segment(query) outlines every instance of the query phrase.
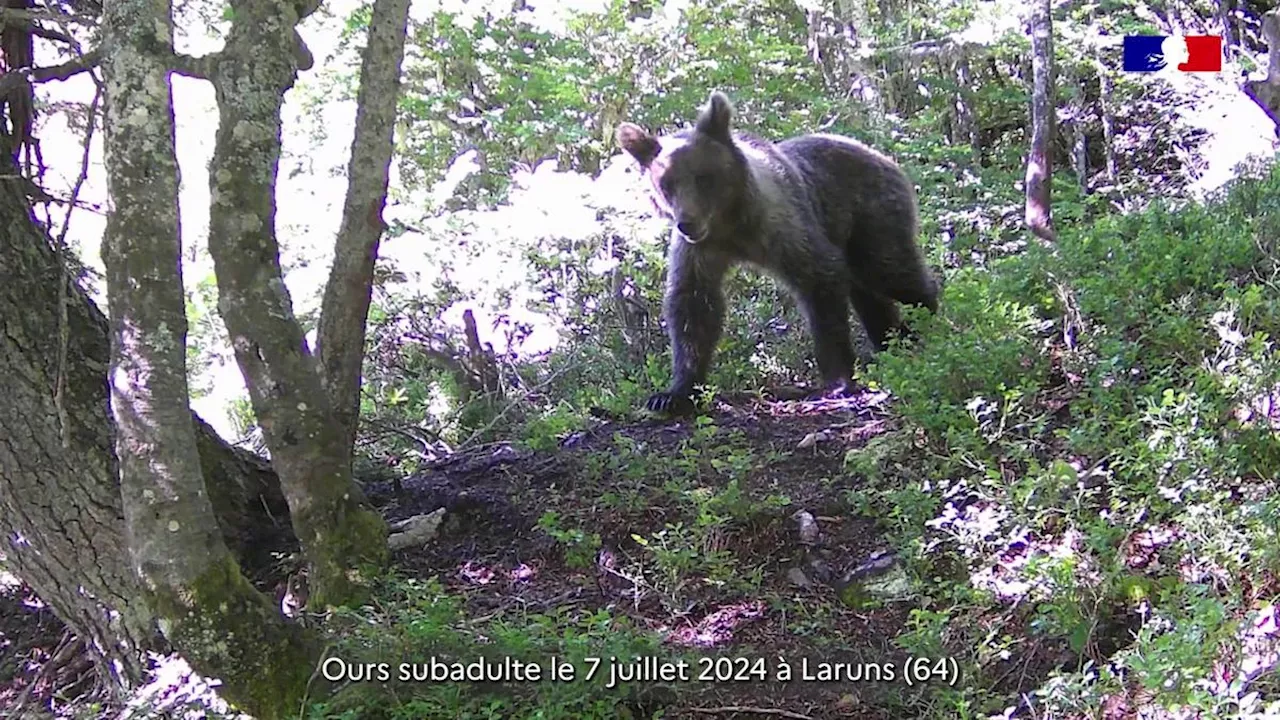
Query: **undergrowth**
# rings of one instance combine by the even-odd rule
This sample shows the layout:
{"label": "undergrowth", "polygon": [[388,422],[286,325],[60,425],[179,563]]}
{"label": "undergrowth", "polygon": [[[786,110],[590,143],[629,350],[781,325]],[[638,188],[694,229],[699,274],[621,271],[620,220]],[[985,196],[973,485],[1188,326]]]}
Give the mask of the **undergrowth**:
{"label": "undergrowth", "polygon": [[[918,337],[877,356],[859,380],[891,393],[895,426],[845,456],[840,499],[851,513],[873,519],[910,579],[907,620],[891,643],[897,651],[957,660],[965,682],[919,690],[908,703],[912,718],[996,717],[1018,705],[1047,718],[1100,717],[1107,707],[1164,708],[1175,717],[1253,717],[1280,709],[1272,649],[1278,622],[1271,601],[1280,591],[1280,517],[1274,477],[1280,464],[1280,375],[1273,344],[1280,322],[1276,241],[1280,238],[1280,171],[1238,181],[1212,203],[1095,218],[1090,226],[1062,226],[1059,242],[949,273],[939,315],[911,312]],[[544,492],[535,527],[556,544],[567,568],[588,570],[605,546],[627,546],[627,578],[654,595],[674,618],[712,589],[726,602],[755,598],[790,613],[789,639],[817,649],[833,642],[834,597],[801,599],[766,582],[779,569],[738,546],[764,523],[781,524],[795,510],[784,480],[766,486],[746,481],[799,450],[764,446],[700,418],[675,451],[659,453],[622,434],[576,462],[573,487]],[[606,609],[529,612],[474,627],[450,592],[431,582],[397,585],[376,616],[351,622],[349,640],[364,652],[404,658],[440,653],[534,657],[662,653],[653,633]],[[603,694],[595,684],[527,686],[419,685],[389,693],[380,685],[351,686],[365,717],[612,717],[669,706],[672,695],[647,706],[640,691]],[[655,357],[610,387],[593,383],[518,426],[526,443],[547,451],[584,422],[589,405],[624,412],[662,379],[662,364]],[[760,377],[743,370],[748,352],[729,352],[723,386]],[[601,537],[605,517],[626,517],[631,537]],[[341,698],[316,711],[316,717],[345,717]]]}
{"label": "undergrowth", "polygon": [[1277,574],[1275,476],[1280,460],[1273,404],[1280,381],[1273,343],[1280,321],[1275,244],[1280,233],[1280,171],[1259,179],[1240,180],[1213,204],[1103,218],[1088,228],[1066,228],[1057,249],[1035,248],[983,271],[961,271],[948,281],[940,318],[918,318],[924,339],[916,346],[882,354],[864,377],[896,395],[904,427],[847,457],[849,468],[866,476],[871,487],[858,490],[857,505],[888,520],[884,526],[921,580],[941,577],[942,583],[921,582],[915,622],[902,641],[966,658],[970,678],[986,681],[957,692],[992,713],[1016,702],[1002,693],[1001,680],[1054,658],[1051,671],[1032,699],[1041,717],[1098,717],[1109,697],[1213,717],[1245,717],[1277,704],[1269,645]]}

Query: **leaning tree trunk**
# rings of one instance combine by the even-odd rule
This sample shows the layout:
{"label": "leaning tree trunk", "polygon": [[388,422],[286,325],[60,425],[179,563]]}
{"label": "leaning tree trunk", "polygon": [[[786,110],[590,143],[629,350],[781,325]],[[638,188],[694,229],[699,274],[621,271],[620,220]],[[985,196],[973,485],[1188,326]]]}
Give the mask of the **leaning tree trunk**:
{"label": "leaning tree trunk", "polygon": [[231,0],[234,16],[224,49],[212,60],[209,77],[215,88],[220,121],[210,168],[211,200],[209,247],[218,279],[219,307],[266,443],[288,500],[292,524],[309,560],[310,603],[319,607],[359,602],[369,591],[368,567],[380,570],[389,560],[386,523],[367,504],[351,475],[351,462],[322,387],[316,359],[308,349],[282,275],[276,234],[276,179],[281,148],[281,112],[284,94],[294,83],[299,65],[311,59],[295,29],[299,21],[318,6],[318,0],[306,6],[272,0]]}
{"label": "leaning tree trunk", "polygon": [[317,338],[316,352],[341,444],[336,450],[349,457],[354,450],[360,405],[361,371],[365,351],[367,318],[371,299],[374,268],[381,236],[386,227],[382,215],[387,195],[402,63],[407,33],[409,0],[375,0],[362,62],[353,145],[348,174],[348,187],[341,226],[336,240],[334,261],[324,294]]}
{"label": "leaning tree trunk", "polygon": [[0,153],[0,215],[8,220],[0,226],[0,414],[0,529],[4,534],[5,566],[30,585],[87,647],[109,687],[125,689],[142,679],[142,651],[151,645],[155,629],[140,600],[141,588],[129,565],[105,381],[108,349],[104,318],[64,273],[59,257],[35,223],[9,153]]}
{"label": "leaning tree trunk", "polygon": [[[123,690],[140,679],[143,668],[142,654],[156,634],[151,615],[143,609],[139,585],[127,559],[113,423],[108,402],[106,375],[109,356],[107,321],[69,274],[61,257],[31,213],[20,178],[7,153],[0,153],[0,216],[9,220],[0,227],[0,398],[0,529],[4,535],[5,565],[32,588],[85,644],[109,687]],[[288,532],[287,509],[276,478],[261,458],[225,444],[210,427],[192,413],[207,488],[226,544],[250,563],[276,544],[274,536]]]}
{"label": "leaning tree trunk", "polygon": [[1054,131],[1054,78],[1051,9],[1050,0],[1037,0],[1032,7],[1031,21],[1033,38],[1032,47],[1033,87],[1031,112],[1032,134],[1025,179],[1025,217],[1028,228],[1040,239],[1052,242],[1055,238],[1051,223],[1051,197],[1052,151]]}

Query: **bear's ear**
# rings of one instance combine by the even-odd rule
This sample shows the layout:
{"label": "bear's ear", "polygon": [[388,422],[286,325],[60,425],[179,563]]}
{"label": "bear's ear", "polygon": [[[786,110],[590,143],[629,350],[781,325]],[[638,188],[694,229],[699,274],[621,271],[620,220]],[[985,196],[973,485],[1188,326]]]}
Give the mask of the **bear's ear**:
{"label": "bear's ear", "polygon": [[718,91],[712,91],[707,104],[700,114],[696,124],[696,130],[713,138],[726,143],[731,142],[731,133],[730,129],[733,112],[732,106],[727,96]]}
{"label": "bear's ear", "polygon": [[622,123],[616,131],[615,138],[619,147],[629,153],[639,162],[641,166],[647,168],[658,155],[660,151],[660,145],[657,139],[640,127],[631,123]]}

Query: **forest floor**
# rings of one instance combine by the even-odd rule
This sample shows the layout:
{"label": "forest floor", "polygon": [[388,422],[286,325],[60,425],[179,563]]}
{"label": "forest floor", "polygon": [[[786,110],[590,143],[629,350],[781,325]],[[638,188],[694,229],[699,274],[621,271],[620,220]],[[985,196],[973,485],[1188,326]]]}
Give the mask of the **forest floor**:
{"label": "forest floor", "polygon": [[[94,680],[91,668],[49,662],[68,644],[74,642],[61,621],[24,584],[0,574],[0,717],[9,717],[9,713],[28,705],[35,708],[59,704],[55,697],[61,695],[78,696]],[[54,672],[56,666],[64,667],[64,671]]]}
{"label": "forest floor", "polygon": [[[423,548],[398,552],[395,564],[407,577],[438,577],[449,593],[466,599],[464,616],[518,626],[524,616],[569,617],[604,612],[658,641],[653,657],[726,658],[717,664],[692,662],[687,682],[638,681],[631,705],[638,717],[663,708],[663,717],[919,717],[906,709],[923,690],[903,681],[907,654],[892,643],[907,623],[912,599],[865,589],[859,568],[882,558],[891,578],[896,566],[875,521],[857,513],[852,504],[860,482],[845,469],[845,454],[893,428],[884,393],[867,392],[842,400],[772,401],[746,397],[722,398],[699,420],[605,423],[567,438],[558,450],[539,453],[500,443],[450,459],[401,482],[367,486],[371,499],[392,522],[446,507],[441,536]],[[844,663],[853,680],[822,682],[823,663]],[[802,511],[817,521],[818,537],[801,529]],[[791,664],[791,682],[779,681],[779,660]],[[601,669],[599,693],[610,692]]]}
{"label": "forest floor", "polygon": [[[498,442],[450,457],[398,482],[366,483],[366,493],[391,524],[444,508],[438,538],[394,554],[398,582],[433,579],[431,591],[458,603],[453,625],[475,635],[527,633],[534,662],[543,651],[545,666],[568,645],[563,639],[585,625],[585,644],[563,653],[585,674],[592,656],[616,657],[618,665],[648,657],[654,662],[688,662],[685,679],[647,678],[612,688],[607,662],[568,699],[541,701],[537,684],[513,689],[512,708],[559,706],[547,716],[578,716],[576,708],[598,702],[610,708],[587,716],[610,717],[629,710],[635,716],[692,717],[916,717],[931,683],[964,682],[931,656],[927,679],[906,679],[907,653],[894,640],[907,630],[915,599],[876,522],[857,509],[861,479],[847,469],[846,455],[897,429],[884,392],[866,392],[839,400],[770,401],[748,396],[722,396],[698,419],[601,422],[542,452]],[[59,716],[99,716],[85,705],[95,695],[87,668],[51,660],[69,639],[63,625],[18,583],[0,593],[0,706],[60,711]],[[367,716],[446,717],[459,711],[447,703],[429,702],[406,715],[369,707]],[[409,641],[391,661],[426,662],[428,642]],[[276,570],[254,575],[266,593],[286,578]],[[412,624],[413,610],[388,610],[387,625]],[[1033,688],[1044,675],[1027,671],[1009,692]],[[845,680],[828,679],[837,664],[846,672]],[[470,684],[484,698],[494,688]],[[454,646],[452,657],[465,660],[465,652]]]}
{"label": "forest floor", "polygon": [[[874,522],[851,510],[859,482],[844,469],[846,452],[893,428],[882,392],[838,400],[773,402],[749,397],[721,398],[702,418],[627,424],[608,421],[566,438],[558,449],[536,452],[501,442],[456,455],[401,481],[366,484],[367,495],[391,523],[444,508],[445,517],[436,540],[394,554],[398,577],[439,580],[441,591],[460,601],[460,616],[475,633],[491,627],[522,627],[531,616],[556,618],[559,632],[603,611],[628,636],[647,636],[652,657],[690,662],[687,681],[642,680],[628,685],[628,694],[609,687],[605,668],[582,691],[619,697],[619,704],[646,716],[661,708],[665,717],[753,717],[762,713],[791,718],[904,717],[902,693],[916,692],[902,681],[903,652],[891,643],[905,626],[910,603],[867,596],[854,571],[888,551]],[[87,668],[50,661],[69,639],[62,624],[20,584],[10,583],[0,595],[0,707],[50,710],[86,717]],[[841,663],[863,679],[824,683],[822,663]],[[778,681],[779,660],[791,663],[792,682]],[[812,516],[819,533],[801,529],[800,511]],[[256,578],[267,591],[284,577]],[[697,664],[697,657],[730,659],[717,665]]]}

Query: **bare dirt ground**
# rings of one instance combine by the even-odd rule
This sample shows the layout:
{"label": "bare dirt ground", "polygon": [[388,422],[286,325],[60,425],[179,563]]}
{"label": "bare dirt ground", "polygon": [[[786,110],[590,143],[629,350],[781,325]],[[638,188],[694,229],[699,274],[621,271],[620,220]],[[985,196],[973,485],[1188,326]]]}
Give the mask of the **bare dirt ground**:
{"label": "bare dirt ground", "polygon": [[[449,512],[440,538],[426,548],[397,553],[399,569],[415,577],[437,576],[453,591],[466,597],[472,617],[529,609],[545,612],[567,607],[608,610],[658,634],[672,647],[694,647],[713,657],[787,659],[799,678],[801,660],[876,663],[902,660],[904,654],[890,645],[905,623],[907,607],[889,602],[870,610],[847,607],[839,598],[839,579],[885,547],[873,522],[851,513],[845,498],[859,483],[843,469],[845,452],[890,429],[891,420],[879,407],[884,397],[870,393],[843,400],[772,402],[746,398],[722,400],[709,416],[717,430],[704,445],[688,442],[697,431],[694,421],[657,421],[631,425],[606,423],[566,439],[557,451],[536,454],[501,443],[451,460],[403,481],[399,493],[391,481],[367,487],[371,499],[392,522],[443,507]],[[691,508],[663,488],[662,466],[641,459],[687,457],[697,468],[693,485],[719,490],[736,478],[744,497],[758,502],[769,495],[785,495],[789,504],[755,509],[712,533],[703,550],[728,550],[738,571],[761,575],[754,594],[692,576],[675,597],[624,568],[644,552],[632,535],[649,536],[671,523],[690,522]],[[763,710],[794,713],[791,717],[915,717],[901,707],[903,688],[892,683],[752,682],[699,682],[685,688],[678,701],[663,693],[654,701],[683,717],[758,717]],[[550,509],[566,520],[563,524],[599,533],[601,544],[591,568],[567,563],[563,547],[537,525],[539,517]],[[816,547],[802,542],[795,513],[805,510],[817,519],[821,535]],[[622,505],[601,503],[602,496],[623,487],[645,501]],[[726,443],[750,459],[736,463],[708,451]],[[599,472],[600,457],[611,469]]]}

